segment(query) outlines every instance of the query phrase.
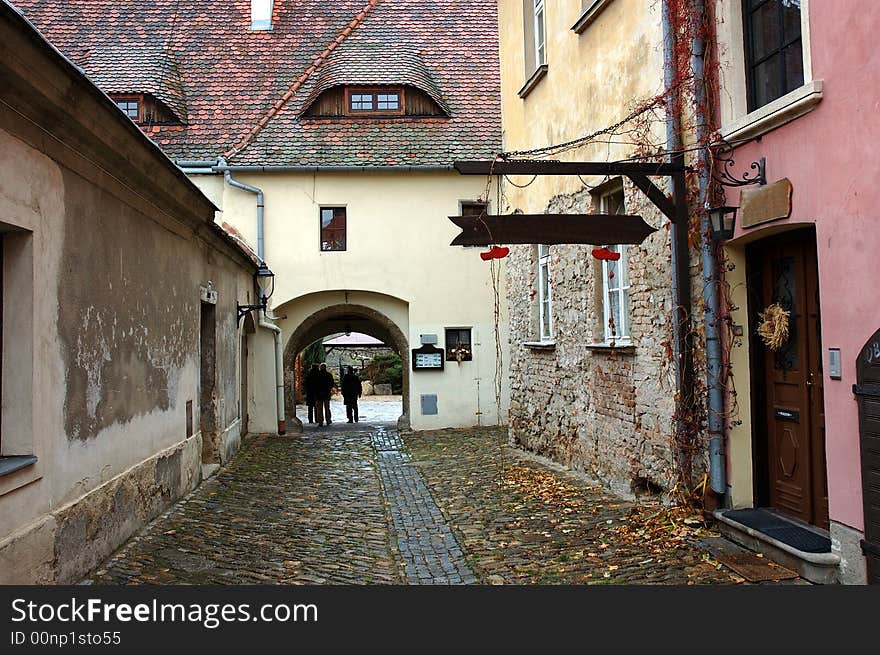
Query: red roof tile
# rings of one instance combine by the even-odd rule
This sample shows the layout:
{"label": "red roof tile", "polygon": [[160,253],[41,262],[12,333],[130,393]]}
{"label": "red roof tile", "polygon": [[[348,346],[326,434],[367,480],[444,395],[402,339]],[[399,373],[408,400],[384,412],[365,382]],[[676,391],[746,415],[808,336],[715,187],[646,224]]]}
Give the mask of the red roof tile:
{"label": "red roof tile", "polygon": [[[212,159],[225,153],[232,163],[267,165],[379,165],[450,164],[454,159],[492,157],[500,148],[500,98],[496,7],[491,0],[276,0],[272,31],[250,31],[250,0],[127,0],[19,0],[15,2],[54,44],[78,64],[104,91],[150,92],[185,117],[186,126],[149,132],[172,158]],[[418,86],[448,112],[448,118],[343,119],[331,120],[301,119],[302,112],[322,91],[339,84],[368,82]]]}

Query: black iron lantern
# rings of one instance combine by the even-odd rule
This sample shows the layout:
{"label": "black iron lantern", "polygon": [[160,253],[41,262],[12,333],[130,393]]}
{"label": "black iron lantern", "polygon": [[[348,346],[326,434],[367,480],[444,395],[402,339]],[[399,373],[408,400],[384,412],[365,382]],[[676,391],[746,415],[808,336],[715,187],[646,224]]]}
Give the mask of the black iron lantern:
{"label": "black iron lantern", "polygon": [[254,275],[257,288],[258,288],[263,309],[265,309],[265,301],[272,296],[274,289],[274,274],[265,263],[262,263]]}
{"label": "black iron lantern", "polygon": [[707,209],[708,213],[712,240],[716,242],[731,239],[734,235],[736,215],[739,207],[722,206]]}
{"label": "black iron lantern", "polygon": [[250,305],[237,305],[238,321],[249,312],[255,310],[265,311],[267,307],[267,299],[272,296],[274,289],[274,274],[267,266],[264,261],[254,274],[254,280],[258,293],[259,303]]}

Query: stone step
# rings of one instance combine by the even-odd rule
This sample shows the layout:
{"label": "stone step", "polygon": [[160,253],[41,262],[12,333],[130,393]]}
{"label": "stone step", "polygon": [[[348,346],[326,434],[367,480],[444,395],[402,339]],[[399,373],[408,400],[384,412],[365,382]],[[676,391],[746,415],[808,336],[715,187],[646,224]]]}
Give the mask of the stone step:
{"label": "stone step", "polygon": [[799,550],[764,533],[724,516],[725,509],[714,510],[713,515],[719,523],[719,529],[724,536],[754,552],[760,553],[771,560],[798,573],[803,578],[817,584],[836,584],[838,580],[840,557],[833,553],[811,553]]}

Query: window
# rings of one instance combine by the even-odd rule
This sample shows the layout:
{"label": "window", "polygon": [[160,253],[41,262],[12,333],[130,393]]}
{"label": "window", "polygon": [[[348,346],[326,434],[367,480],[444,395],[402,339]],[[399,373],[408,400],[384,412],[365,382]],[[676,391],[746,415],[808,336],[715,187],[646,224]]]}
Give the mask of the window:
{"label": "window", "polygon": [[141,118],[141,101],[139,97],[127,96],[129,97],[114,97],[114,100],[117,106],[131,119],[136,122],[140,122]]}
{"label": "window", "polygon": [[796,89],[804,84],[804,69],[801,18],[801,0],[743,0],[743,18],[744,26],[748,96],[748,110],[753,111]]}
{"label": "window", "polygon": [[[602,260],[602,272],[604,340],[614,346],[618,341],[628,342],[630,338],[630,304],[629,293],[630,285],[628,273],[628,258],[627,247],[620,245],[609,245],[608,250],[614,253],[619,253],[620,257],[616,260]],[[599,201],[601,213],[615,215],[626,213],[623,186],[619,186],[600,195]]]}
{"label": "window", "polygon": [[541,341],[553,340],[552,300],[552,289],[550,279],[550,256],[549,245],[538,245],[537,249],[538,261],[537,277],[538,281],[539,321],[539,337]]}
{"label": "window", "polygon": [[546,63],[546,45],[544,0],[534,0],[534,19],[535,59],[535,68],[536,68]]}
{"label": "window", "polygon": [[519,97],[524,98],[547,73],[546,33],[545,20],[545,0],[523,0],[523,26],[525,73],[525,83],[519,92]]}
{"label": "window", "polygon": [[364,114],[368,113],[384,115],[391,114],[399,114],[403,112],[403,94],[401,89],[347,89],[347,99],[346,106],[348,114]]}
{"label": "window", "polygon": [[460,216],[479,216],[488,211],[488,203],[481,201],[460,201]]}
{"label": "window", "polygon": [[[33,233],[11,223],[3,222],[0,226],[0,395],[2,399],[2,411],[0,415],[0,496],[32,481],[41,474],[30,466],[37,463],[37,447],[33,427],[35,393],[33,388],[34,374],[34,337],[42,338],[46,335],[34,323],[33,301],[36,275],[40,269],[35,259]],[[28,468],[28,473],[17,473]],[[10,218],[16,220],[14,213]]]}
{"label": "window", "polygon": [[321,235],[320,242],[322,251],[346,251],[346,207],[321,207],[320,212]]}
{"label": "window", "polygon": [[445,333],[446,361],[472,361],[472,351],[471,328],[446,328]]}
{"label": "window", "polygon": [[[488,215],[489,208],[489,204],[483,201],[463,200],[459,202],[459,216],[481,216],[484,212]],[[479,248],[483,246],[476,246],[468,245],[463,248]]]}

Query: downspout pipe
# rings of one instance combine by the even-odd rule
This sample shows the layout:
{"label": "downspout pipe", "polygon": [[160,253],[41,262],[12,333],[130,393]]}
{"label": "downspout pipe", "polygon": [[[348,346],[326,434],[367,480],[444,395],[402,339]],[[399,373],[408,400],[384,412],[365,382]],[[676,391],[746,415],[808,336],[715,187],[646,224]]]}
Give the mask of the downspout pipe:
{"label": "downspout pipe", "polygon": [[260,310],[258,324],[260,327],[272,332],[274,337],[275,351],[276,406],[277,419],[278,423],[278,434],[283,436],[286,432],[286,424],[284,394],[283,363],[283,355],[282,332],[280,328],[273,323],[268,321],[264,311]]}
{"label": "downspout pipe", "polygon": [[[673,299],[676,306],[673,317],[673,351],[675,363],[677,398],[677,412],[676,432],[680,435],[686,434],[690,427],[687,414],[693,401],[693,362],[690,333],[691,299],[690,254],[688,240],[688,228],[687,193],[683,176],[671,177],[673,198],[677,208],[677,217],[670,227],[670,239]],[[670,163],[683,159],[678,91],[673,91],[673,86],[676,82],[676,38],[669,5],[670,0],[664,0],[662,4],[662,22],[664,46],[664,85],[667,90],[666,105],[666,144]],[[676,454],[679,470],[685,473],[688,456],[680,446]]]}
{"label": "downspout pipe", "polygon": [[[276,408],[278,429],[278,434],[282,435],[286,433],[286,424],[284,394],[283,357],[282,331],[278,326],[268,320],[264,311],[260,309],[258,322],[259,326],[273,333],[275,349]],[[260,188],[237,181],[232,176],[225,159],[219,158],[216,164],[217,171],[223,170],[225,181],[231,186],[255,194],[257,199],[257,231],[258,235],[257,254],[261,263],[265,263],[264,254],[264,197],[263,192]],[[200,164],[203,162],[181,162]]]}
{"label": "downspout pipe", "polygon": [[[722,496],[726,493],[725,422],[723,378],[723,357],[721,343],[721,316],[718,286],[718,264],[715,244],[711,242],[708,213],[703,210],[701,221],[701,261],[704,280],[703,289],[704,320],[707,368],[708,416],[710,472],[710,484],[713,491]],[[706,41],[700,31],[706,23],[706,0],[691,0],[691,12],[695,27],[691,47],[691,60],[695,83],[695,125],[697,144],[706,147],[709,129],[709,118],[707,114],[705,75]],[[707,148],[703,147],[698,151],[699,193],[700,206],[704,206],[707,201],[711,171]]]}
{"label": "downspout pipe", "polygon": [[257,203],[257,253],[261,262],[265,262],[264,255],[264,195],[262,189],[241,182],[234,179],[225,159],[220,157],[215,168],[219,172],[223,172],[226,183],[234,187],[256,195]]}

